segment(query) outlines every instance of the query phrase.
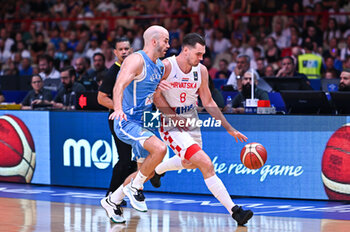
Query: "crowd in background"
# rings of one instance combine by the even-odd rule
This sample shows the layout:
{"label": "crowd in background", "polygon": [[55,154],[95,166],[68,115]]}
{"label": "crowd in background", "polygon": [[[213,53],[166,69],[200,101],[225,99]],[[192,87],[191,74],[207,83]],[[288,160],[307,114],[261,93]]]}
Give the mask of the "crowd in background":
{"label": "crowd in background", "polygon": [[[113,42],[116,38],[125,37],[129,38],[135,52],[143,47],[142,33],[150,24],[160,24],[169,30],[171,46],[167,53],[167,57],[180,52],[182,39],[186,33],[196,32],[204,36],[207,46],[205,63],[212,79],[228,79],[237,65],[237,56],[244,54],[250,57],[250,67],[256,70],[260,76],[276,76],[282,67],[281,58],[287,56],[292,57],[297,65],[297,57],[305,52],[305,47],[311,45],[311,52],[322,57],[322,69],[321,78],[338,78],[343,68],[350,68],[350,30],[347,26],[350,20],[350,15],[342,14],[350,11],[349,1],[335,0],[322,1],[318,0],[230,0],[147,0],[142,1],[126,0],[92,0],[20,0],[3,2],[0,15],[1,19],[0,28],[0,75],[28,75],[39,74],[44,78],[59,78],[57,70],[68,65],[75,66],[78,81],[88,80],[89,84],[97,79],[99,71],[109,68],[114,62]],[[294,14],[278,15],[274,13],[303,12],[312,14]],[[240,14],[250,12],[250,16]],[[114,16],[130,16],[119,18]],[[263,15],[253,13],[268,13]]]}

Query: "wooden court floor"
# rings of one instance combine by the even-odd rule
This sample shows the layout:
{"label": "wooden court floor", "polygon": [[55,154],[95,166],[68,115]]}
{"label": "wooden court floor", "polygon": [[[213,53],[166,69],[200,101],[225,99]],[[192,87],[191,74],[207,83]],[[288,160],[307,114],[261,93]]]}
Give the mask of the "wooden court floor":
{"label": "wooden court floor", "polygon": [[[300,215],[290,214],[280,214],[284,216],[279,216],[275,213],[270,214],[266,211],[262,213],[257,212],[245,227],[237,226],[234,220],[226,213],[209,212],[198,210],[192,211],[186,206],[178,209],[171,207],[154,207],[144,214],[131,208],[124,208],[124,215],[127,221],[125,224],[114,224],[109,222],[104,210],[98,204],[101,194],[89,195],[96,197],[93,199],[81,199],[78,201],[72,201],[70,197],[65,196],[58,200],[52,197],[34,197],[28,193],[20,194],[15,193],[21,191],[17,186],[9,195],[9,191],[5,193],[1,192],[4,188],[0,185],[0,231],[13,232],[18,231],[23,232],[36,231],[59,232],[63,231],[110,232],[128,231],[147,232],[154,232],[158,231],[167,232],[176,232],[180,231],[189,232],[220,231],[227,232],[231,231],[264,232],[287,232],[291,231],[300,232],[308,231],[312,232],[316,231],[329,232],[350,232],[350,220],[337,220],[326,218],[322,218],[323,213],[317,218],[303,217],[302,210]],[[336,209],[342,209],[344,215],[350,214],[349,205],[339,204],[339,206],[330,207],[323,212],[333,212]],[[326,207],[318,207],[315,212]],[[170,194],[164,194],[165,199],[166,197]],[[68,192],[80,190],[74,189]],[[277,208],[282,209],[287,206]],[[84,194],[80,191],[80,195]],[[311,215],[318,213],[311,213]],[[63,194],[59,193],[55,195]]]}

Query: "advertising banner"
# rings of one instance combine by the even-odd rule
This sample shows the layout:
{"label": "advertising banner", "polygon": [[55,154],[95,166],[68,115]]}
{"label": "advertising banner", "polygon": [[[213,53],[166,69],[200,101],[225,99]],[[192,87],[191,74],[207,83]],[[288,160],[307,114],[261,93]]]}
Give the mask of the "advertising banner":
{"label": "advertising banner", "polygon": [[112,169],[117,160],[117,151],[113,141],[113,138],[109,130],[107,118],[109,113],[95,112],[51,112],[50,116],[51,140],[51,183],[57,185],[61,185],[87,187],[97,187],[108,188],[110,179],[112,174]]}
{"label": "advertising banner", "polygon": [[[229,122],[248,137],[247,143],[238,142],[222,128],[202,128],[203,149],[213,161],[216,173],[222,180],[231,195],[242,196],[276,197],[289,198],[320,199],[336,199],[341,200],[348,199],[350,194],[350,184],[348,168],[350,164],[350,117],[342,116],[242,115],[226,115]],[[0,181],[11,181],[42,184],[64,185],[71,186],[108,188],[112,173],[112,169],[118,158],[118,153],[109,130],[106,112],[54,112],[32,111],[1,111],[0,118]],[[161,180],[162,184],[160,188],[153,188],[150,183],[145,183],[145,190],[184,193],[210,194],[199,170],[193,170],[169,171]],[[256,170],[251,170],[244,167],[240,159],[240,153],[244,145],[253,142],[261,143],[267,150],[267,160],[264,166]],[[204,121],[208,118],[208,114],[200,114],[200,118]],[[165,159],[172,156],[172,151]]]}
{"label": "advertising banner", "polygon": [[[350,180],[349,175],[341,180],[343,184],[347,181],[346,185],[334,186],[338,184],[322,176],[322,159],[327,143],[338,128],[346,128],[345,132],[340,137],[348,136],[348,140],[339,142],[338,147],[345,143],[350,144],[350,126],[341,127],[350,121],[348,117],[316,116],[244,115],[226,115],[228,122],[248,137],[247,143],[257,142],[263,145],[267,151],[267,161],[263,167],[257,170],[251,170],[244,167],[240,159],[240,152],[246,143],[238,142],[223,129],[211,128],[202,129],[203,149],[212,159],[216,173],[221,179],[231,195],[292,198],[317,199],[328,199],[324,186],[324,182],[336,191],[341,191],[349,197]],[[152,187],[150,183],[146,183],[146,188],[150,190],[155,191],[210,194],[203,180],[202,174],[197,170],[169,171],[162,179],[162,186],[157,189]],[[324,162],[324,170],[329,166],[330,177],[335,170],[345,175],[346,170],[340,171],[338,169],[347,169],[344,165],[346,159],[341,159],[329,151],[330,160]],[[343,163],[335,167],[331,157]],[[209,115],[200,115],[200,118],[205,119]],[[343,153],[349,155],[350,149]],[[332,198],[336,200],[345,198]]]}
{"label": "advertising banner", "polygon": [[0,180],[5,181],[27,183],[46,184],[50,184],[50,169],[49,118],[49,112],[35,111],[2,110],[0,113]]}

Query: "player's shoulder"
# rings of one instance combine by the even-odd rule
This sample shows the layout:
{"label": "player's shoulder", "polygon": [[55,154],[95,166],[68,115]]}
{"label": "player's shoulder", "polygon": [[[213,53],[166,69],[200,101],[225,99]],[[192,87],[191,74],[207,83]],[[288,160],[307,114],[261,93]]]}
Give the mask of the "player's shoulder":
{"label": "player's shoulder", "polygon": [[164,66],[164,71],[163,78],[169,77],[167,76],[170,74],[172,67],[171,63],[169,59],[169,57],[164,59],[163,58],[162,62]]}
{"label": "player's shoulder", "polygon": [[208,71],[205,65],[204,65],[200,63],[198,64],[200,65],[198,65],[201,72],[202,76],[207,76],[208,75]]}
{"label": "player's shoulder", "polygon": [[132,64],[136,64],[140,63],[143,64],[143,58],[141,54],[136,52],[133,53],[126,57],[126,58],[123,63],[123,64],[125,63]]}

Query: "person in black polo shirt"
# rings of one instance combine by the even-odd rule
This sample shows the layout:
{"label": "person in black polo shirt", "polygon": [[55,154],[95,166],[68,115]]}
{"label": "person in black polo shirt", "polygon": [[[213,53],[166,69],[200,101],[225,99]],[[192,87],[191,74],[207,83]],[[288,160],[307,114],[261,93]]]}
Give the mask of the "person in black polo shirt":
{"label": "person in black polo shirt", "polygon": [[[127,38],[121,38],[116,40],[115,44],[115,48],[113,51],[118,60],[109,69],[107,73],[104,77],[101,85],[98,92],[98,102],[109,109],[110,115],[113,111],[113,90],[120,67],[123,61],[128,55],[132,53],[130,42]],[[116,135],[114,131],[114,120],[108,120],[110,130],[113,136],[119,155],[119,159],[117,163],[114,167],[112,176],[109,188],[107,192],[106,196],[110,193],[115,191],[124,181],[130,174],[136,171],[137,165],[135,161],[131,161],[131,146],[121,141]],[[124,200],[121,205],[125,205],[126,203]]]}
{"label": "person in black polo shirt", "polygon": [[60,76],[62,84],[62,85],[58,90],[58,92],[53,102],[52,101],[54,108],[66,110],[70,110],[75,109],[76,100],[76,96],[78,92],[79,93],[86,91],[85,87],[81,84],[77,82],[75,82],[76,75],[75,70],[73,66],[68,66],[61,69]]}
{"label": "person in black polo shirt", "polygon": [[40,75],[33,75],[31,79],[31,85],[33,89],[29,91],[21,103],[21,109],[33,109],[35,105],[39,106],[40,105],[45,106],[43,105],[49,106],[50,102],[52,99],[52,95],[51,91],[44,88],[43,89],[44,84],[42,79]]}

